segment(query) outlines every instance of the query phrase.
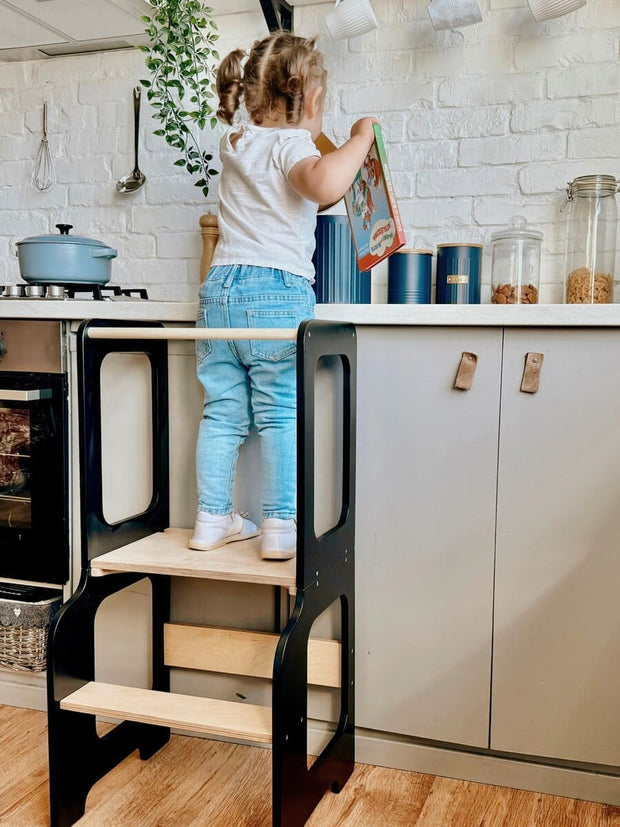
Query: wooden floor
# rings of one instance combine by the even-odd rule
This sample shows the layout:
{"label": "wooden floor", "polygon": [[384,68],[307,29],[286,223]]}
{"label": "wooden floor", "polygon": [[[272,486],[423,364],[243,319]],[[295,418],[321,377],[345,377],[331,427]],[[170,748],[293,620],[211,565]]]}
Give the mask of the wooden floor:
{"label": "wooden floor", "polygon": [[[135,753],[96,785],[89,796],[86,815],[77,823],[82,827],[270,827],[270,751],[263,749],[238,746],[195,738],[173,736],[170,743],[148,762],[141,762]],[[620,827],[620,808],[359,764],[340,796],[327,793],[306,827],[613,827]],[[0,705],[0,824],[15,827],[48,827],[46,714]]]}

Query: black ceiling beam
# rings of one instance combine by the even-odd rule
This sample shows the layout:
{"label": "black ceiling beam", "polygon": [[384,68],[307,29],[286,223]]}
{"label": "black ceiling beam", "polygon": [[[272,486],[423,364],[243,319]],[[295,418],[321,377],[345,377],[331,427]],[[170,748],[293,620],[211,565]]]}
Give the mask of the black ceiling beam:
{"label": "black ceiling beam", "polygon": [[282,30],[292,32],[293,30],[293,7],[285,0],[260,0],[260,4],[264,15],[267,26],[270,32]]}

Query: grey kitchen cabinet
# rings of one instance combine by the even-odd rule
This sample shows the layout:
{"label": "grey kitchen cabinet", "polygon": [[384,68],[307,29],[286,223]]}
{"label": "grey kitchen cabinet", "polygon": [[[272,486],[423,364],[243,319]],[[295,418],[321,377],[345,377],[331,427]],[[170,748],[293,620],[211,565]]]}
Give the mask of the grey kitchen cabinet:
{"label": "grey kitchen cabinet", "polygon": [[[544,329],[505,329],[500,427],[491,734],[491,749],[616,767],[620,763],[620,329]],[[526,352],[544,353],[538,393],[528,394],[519,391]]]}
{"label": "grey kitchen cabinet", "polygon": [[[358,327],[357,529],[356,712],[359,727],[475,746],[488,747],[491,659],[494,539],[502,332],[499,328]],[[453,384],[463,350],[475,353],[479,357],[471,391],[455,390]]]}

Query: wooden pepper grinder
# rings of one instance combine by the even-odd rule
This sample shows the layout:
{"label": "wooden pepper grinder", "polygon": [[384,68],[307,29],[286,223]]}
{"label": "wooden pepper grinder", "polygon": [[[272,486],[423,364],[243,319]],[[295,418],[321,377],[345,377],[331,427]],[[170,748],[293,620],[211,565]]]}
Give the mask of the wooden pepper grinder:
{"label": "wooden pepper grinder", "polygon": [[201,282],[204,280],[210,268],[219,235],[218,220],[216,215],[210,213],[200,216],[199,222],[203,241],[203,252],[200,267],[200,276]]}

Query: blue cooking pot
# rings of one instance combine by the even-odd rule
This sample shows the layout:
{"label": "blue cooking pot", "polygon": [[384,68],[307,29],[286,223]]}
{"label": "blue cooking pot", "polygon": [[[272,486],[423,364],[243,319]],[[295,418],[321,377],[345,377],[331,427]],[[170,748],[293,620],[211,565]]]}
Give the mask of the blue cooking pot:
{"label": "blue cooking pot", "polygon": [[88,238],[68,235],[72,225],[58,224],[59,235],[43,235],[27,238],[17,243],[20,272],[24,281],[37,284],[54,283],[107,284],[111,278],[111,260],[117,256],[117,251],[100,241]]}

